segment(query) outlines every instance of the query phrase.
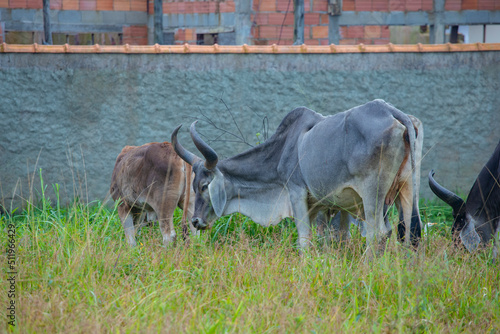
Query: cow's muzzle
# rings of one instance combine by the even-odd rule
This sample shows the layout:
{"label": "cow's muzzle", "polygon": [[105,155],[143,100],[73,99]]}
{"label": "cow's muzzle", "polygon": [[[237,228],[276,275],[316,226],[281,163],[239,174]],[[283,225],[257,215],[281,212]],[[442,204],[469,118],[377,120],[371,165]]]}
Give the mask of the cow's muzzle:
{"label": "cow's muzzle", "polygon": [[192,224],[196,229],[200,230],[204,230],[208,228],[208,224],[202,219],[197,217],[193,217],[192,220]]}

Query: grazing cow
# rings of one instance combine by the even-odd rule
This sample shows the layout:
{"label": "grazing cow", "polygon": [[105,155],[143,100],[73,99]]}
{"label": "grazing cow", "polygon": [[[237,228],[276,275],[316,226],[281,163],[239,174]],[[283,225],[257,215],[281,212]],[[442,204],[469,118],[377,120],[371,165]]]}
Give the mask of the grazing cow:
{"label": "grazing cow", "polygon": [[191,166],[185,163],[175,152],[171,144],[167,142],[159,143],[154,142],[139,146],[125,146],[117,158],[113,172],[110,193],[114,201],[120,200],[118,213],[124,228],[127,241],[132,246],[136,245],[135,235],[136,229],[140,229],[147,215],[149,219],[158,219],[164,244],[167,245],[175,241],[176,235],[173,224],[173,212],[178,205],[183,210],[182,225],[184,240],[188,235],[188,224],[193,234],[199,233],[189,222],[193,212],[194,201],[190,195],[190,187],[192,170]]}
{"label": "grazing cow", "polygon": [[[172,143],[179,156],[193,166],[195,199],[195,209],[192,222],[197,229],[207,229],[217,217],[236,212],[240,212],[263,226],[276,224],[286,217],[294,217],[298,232],[299,249],[307,248],[310,238],[310,226],[319,211],[327,214],[328,210],[351,213],[365,220],[367,242],[370,246],[375,238],[384,239],[392,230],[384,221],[384,205],[391,204],[399,196],[407,196],[406,186],[410,191],[410,199],[400,200],[407,228],[411,227],[411,238],[415,245],[420,237],[420,220],[417,210],[416,178],[415,129],[409,116],[381,100],[376,100],[332,116],[325,117],[307,108],[297,108],[285,116],[274,135],[265,142],[236,156],[220,161],[215,151],[202,140],[196,131],[194,122],[191,126],[190,132],[194,143],[205,159],[201,159],[184,148],[177,140],[179,125],[172,134]],[[408,159],[411,163],[411,178],[406,182],[401,182]],[[347,223],[340,227],[345,231]]]}
{"label": "grazing cow", "polygon": [[433,179],[434,173],[432,169],[429,174],[429,185],[432,191],[442,200],[452,207],[453,211],[454,222],[452,226],[452,234],[455,239],[458,234],[462,242],[467,249],[472,252],[476,249],[480,242],[487,244],[494,235],[493,258],[497,256],[499,248],[500,218],[500,141],[493,154],[482,169],[474,183],[465,202],[458,196],[454,193],[440,185]]}

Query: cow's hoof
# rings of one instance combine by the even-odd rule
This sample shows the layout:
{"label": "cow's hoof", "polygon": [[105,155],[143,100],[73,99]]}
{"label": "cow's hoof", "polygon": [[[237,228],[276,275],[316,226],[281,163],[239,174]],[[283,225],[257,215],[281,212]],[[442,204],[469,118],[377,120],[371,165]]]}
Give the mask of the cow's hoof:
{"label": "cow's hoof", "polygon": [[164,235],[163,238],[163,242],[164,246],[168,248],[169,247],[173,244],[175,243],[176,238],[176,234],[177,233],[173,232],[169,235]]}

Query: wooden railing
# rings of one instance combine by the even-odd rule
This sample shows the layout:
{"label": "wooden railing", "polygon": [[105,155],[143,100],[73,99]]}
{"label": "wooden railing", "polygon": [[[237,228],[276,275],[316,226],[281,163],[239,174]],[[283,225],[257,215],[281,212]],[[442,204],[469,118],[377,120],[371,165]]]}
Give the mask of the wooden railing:
{"label": "wooden railing", "polygon": [[127,44],[123,45],[71,45],[67,44],[61,45],[46,45],[36,44],[26,45],[2,43],[0,46],[0,53],[113,53],[136,54],[186,54],[190,53],[205,54],[229,53],[242,54],[248,53],[269,54],[305,54],[346,53],[377,53],[454,52],[489,51],[500,51],[500,43],[451,44],[424,44],[400,45],[391,44],[377,45],[327,45],[323,46],[301,45],[270,45],[266,46],[250,45],[190,45],[186,44],[182,45],[131,45]]}

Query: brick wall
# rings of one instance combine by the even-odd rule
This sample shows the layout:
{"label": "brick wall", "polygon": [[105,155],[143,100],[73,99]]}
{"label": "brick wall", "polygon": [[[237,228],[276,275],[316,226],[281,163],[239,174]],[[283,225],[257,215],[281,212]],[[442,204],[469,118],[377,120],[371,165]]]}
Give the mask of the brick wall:
{"label": "brick wall", "polygon": [[[219,1],[215,0],[205,1],[182,1],[166,0],[163,4],[163,10],[164,14],[195,14],[224,13],[235,12],[235,1],[233,0]],[[151,4],[154,1],[150,0]]]}
{"label": "brick wall", "polygon": [[122,31],[123,35],[123,44],[138,45],[147,45],[148,43],[148,27],[146,26],[124,26]]}
{"label": "brick wall", "polygon": [[[294,21],[293,0],[253,0],[251,17],[252,25],[251,35],[253,44],[261,45],[284,44],[293,44],[293,27]],[[149,10],[149,14],[153,14],[154,8],[153,4],[154,0],[50,0],[51,10],[107,11],[130,11],[145,12]],[[329,16],[327,12],[327,6],[328,0],[305,0],[304,35],[305,43],[309,45],[323,45],[328,44],[328,26]],[[235,12],[235,0],[211,0],[201,1],[163,0],[163,13],[167,15],[208,15]],[[395,11],[407,12],[416,11],[433,11],[433,0],[343,0],[343,11],[380,11],[384,12]],[[343,26],[340,31],[341,37],[340,44],[384,44],[390,42],[390,32],[388,26]],[[445,0],[445,10],[453,11],[472,10],[500,10],[500,0]],[[147,31],[146,26],[123,26],[123,43],[136,44],[147,44]],[[42,0],[0,0],[0,8],[25,9],[42,9]],[[196,44],[196,36],[197,32],[195,27],[181,27],[175,30],[175,44]],[[0,33],[0,38],[4,39],[4,28]],[[2,24],[0,20],[0,30]]]}
{"label": "brick wall", "polygon": [[[54,10],[77,10],[84,11],[88,10],[93,11],[141,11],[145,12],[147,9],[147,0],[50,0],[50,8]],[[32,9],[42,9],[43,5],[42,0],[0,0],[0,8],[10,8],[15,9],[19,8]]]}
{"label": "brick wall", "polygon": [[[260,45],[283,44],[293,44],[294,16],[293,0],[253,0],[253,13],[251,19],[253,23],[252,34],[254,44]],[[304,36],[305,44],[313,45],[328,44],[328,27],[327,0],[305,0],[304,31]]]}

